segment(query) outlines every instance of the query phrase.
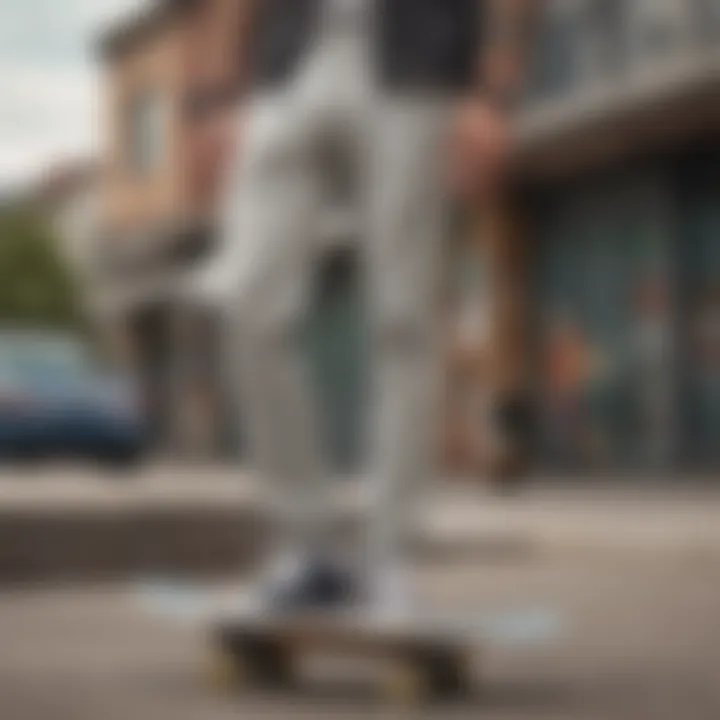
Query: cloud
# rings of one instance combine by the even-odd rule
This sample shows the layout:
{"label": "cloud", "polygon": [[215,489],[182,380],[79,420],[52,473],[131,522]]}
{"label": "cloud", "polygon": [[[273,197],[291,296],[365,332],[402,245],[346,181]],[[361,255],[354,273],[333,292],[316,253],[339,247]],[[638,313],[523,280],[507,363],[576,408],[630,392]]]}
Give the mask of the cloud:
{"label": "cloud", "polygon": [[0,188],[30,180],[56,159],[94,153],[99,143],[97,98],[99,78],[93,54],[93,44],[99,30],[107,23],[142,4],[143,0],[1,0],[0,5]]}

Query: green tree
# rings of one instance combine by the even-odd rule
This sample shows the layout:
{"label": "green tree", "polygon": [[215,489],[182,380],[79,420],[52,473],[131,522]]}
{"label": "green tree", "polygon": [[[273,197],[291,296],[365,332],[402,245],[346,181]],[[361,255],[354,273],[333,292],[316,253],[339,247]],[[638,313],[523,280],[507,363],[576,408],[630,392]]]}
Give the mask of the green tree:
{"label": "green tree", "polygon": [[80,316],[76,287],[59,251],[58,241],[44,213],[30,202],[0,208],[0,325],[58,328],[70,328],[79,326]]}

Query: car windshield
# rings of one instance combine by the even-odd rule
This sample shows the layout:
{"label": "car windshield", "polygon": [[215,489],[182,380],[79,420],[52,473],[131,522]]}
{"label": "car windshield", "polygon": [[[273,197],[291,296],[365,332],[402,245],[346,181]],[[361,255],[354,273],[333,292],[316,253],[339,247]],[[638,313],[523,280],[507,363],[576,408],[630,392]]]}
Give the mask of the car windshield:
{"label": "car windshield", "polygon": [[97,367],[92,357],[82,344],[76,341],[63,339],[23,339],[22,341],[0,342],[0,377],[18,384],[30,384],[34,386],[53,387],[74,386],[84,381],[97,372]]}

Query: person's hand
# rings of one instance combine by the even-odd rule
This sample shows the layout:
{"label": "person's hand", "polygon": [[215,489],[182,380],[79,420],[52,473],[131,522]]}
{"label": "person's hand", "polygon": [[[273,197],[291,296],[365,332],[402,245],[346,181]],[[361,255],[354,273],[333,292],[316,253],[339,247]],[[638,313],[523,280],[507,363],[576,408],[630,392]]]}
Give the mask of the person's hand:
{"label": "person's hand", "polygon": [[455,195],[464,200],[471,200],[485,193],[493,192],[503,181],[507,173],[513,147],[513,136],[509,113],[481,97],[477,97],[463,102],[458,108],[453,121],[450,145],[448,173],[451,189]]}

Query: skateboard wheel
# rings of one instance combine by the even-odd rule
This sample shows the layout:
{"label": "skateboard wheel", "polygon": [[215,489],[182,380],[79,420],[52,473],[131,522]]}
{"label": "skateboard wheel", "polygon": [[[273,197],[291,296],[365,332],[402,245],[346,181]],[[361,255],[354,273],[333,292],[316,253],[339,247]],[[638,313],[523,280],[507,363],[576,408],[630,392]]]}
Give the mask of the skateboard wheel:
{"label": "skateboard wheel", "polygon": [[245,651],[246,657],[252,658],[252,663],[248,666],[252,673],[252,678],[257,684],[272,687],[282,687],[291,685],[294,677],[294,658],[289,649],[279,644],[268,642],[258,642],[246,646]]}
{"label": "skateboard wheel", "polygon": [[248,685],[251,677],[250,669],[247,659],[226,649],[215,649],[210,658],[209,679],[211,687],[224,693],[235,692],[245,689]]}
{"label": "skateboard wheel", "polygon": [[252,687],[273,688],[285,687],[292,684],[294,677],[294,658],[289,649],[278,643],[251,637],[221,639],[216,646],[213,661],[214,684],[226,690],[238,691]]}
{"label": "skateboard wheel", "polygon": [[405,705],[417,705],[429,697],[430,693],[430,679],[419,663],[409,660],[393,663],[389,670],[384,688],[386,698],[394,703]]}
{"label": "skateboard wheel", "polygon": [[430,663],[427,671],[430,676],[432,689],[434,696],[443,699],[453,699],[469,693],[472,683],[472,657],[463,655],[449,655],[447,656],[434,658]]}
{"label": "skateboard wheel", "polygon": [[409,657],[394,664],[387,678],[386,694],[388,698],[395,702],[414,705],[432,700],[452,700],[466,695],[471,688],[472,665],[470,656],[441,653],[437,655],[433,654]]}

